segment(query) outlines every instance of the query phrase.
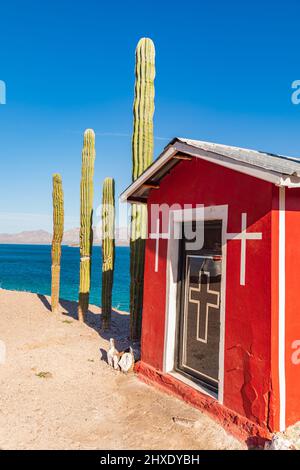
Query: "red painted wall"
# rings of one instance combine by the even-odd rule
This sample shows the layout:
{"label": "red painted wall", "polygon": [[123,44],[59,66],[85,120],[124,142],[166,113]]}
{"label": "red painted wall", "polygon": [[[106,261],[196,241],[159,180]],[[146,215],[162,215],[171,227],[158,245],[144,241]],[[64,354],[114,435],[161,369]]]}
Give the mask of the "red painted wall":
{"label": "red painted wall", "polygon": [[[206,204],[204,206],[228,204],[228,232],[241,232],[241,212],[247,212],[247,231],[262,232],[263,236],[262,240],[247,241],[246,256],[246,286],[239,286],[241,241],[229,240],[227,244],[226,312],[225,351],[224,405],[230,409],[263,427],[273,427],[277,419],[274,407],[276,400],[273,394],[277,379],[275,366],[271,370],[271,327],[273,320],[270,307],[277,301],[272,294],[272,280],[271,271],[276,269],[275,245],[271,238],[271,227],[275,227],[277,222],[274,205],[273,185],[254,178],[199,159],[195,158],[191,161],[182,161],[161,182],[159,190],[152,190],[147,204]],[[144,301],[142,335],[142,361],[158,370],[162,370],[165,327],[166,276],[167,240],[160,240],[159,272],[154,272],[155,256],[155,240],[147,239],[144,283]]]}
{"label": "red painted wall", "polygon": [[[287,425],[293,424],[300,419],[300,189],[287,189],[286,192],[286,363],[286,415]],[[298,340],[298,346],[293,348],[293,343]]]}

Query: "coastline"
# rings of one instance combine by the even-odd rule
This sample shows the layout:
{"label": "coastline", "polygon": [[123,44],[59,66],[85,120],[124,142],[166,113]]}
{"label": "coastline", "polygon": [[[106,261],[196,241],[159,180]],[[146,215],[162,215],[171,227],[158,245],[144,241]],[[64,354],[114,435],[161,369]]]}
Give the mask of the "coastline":
{"label": "coastline", "polygon": [[[16,295],[21,294],[26,294],[36,296],[40,298],[43,297],[45,298],[49,305],[46,307],[50,310],[51,297],[52,296],[24,290],[9,289],[0,287],[0,298],[2,292],[8,292]],[[78,302],[77,301],[60,298],[59,301],[61,314],[64,309],[66,304],[70,304],[70,306],[77,309]],[[95,315],[101,315],[101,306],[96,305],[91,303],[89,306],[89,310]],[[129,316],[129,312],[112,307],[112,312],[121,315],[125,315]]]}
{"label": "coastline", "polygon": [[[0,287],[10,290],[38,293],[45,295],[51,295],[51,245],[0,244]],[[80,252],[79,248],[74,247],[62,246],[61,271],[60,295],[63,300],[78,301],[79,277],[79,268]],[[130,258],[129,247],[116,247],[116,251],[113,296],[113,307],[121,311],[129,311]],[[94,246],[93,251],[91,287],[90,294],[90,303],[93,305],[101,305],[102,255],[101,246]]]}
{"label": "coastline", "polygon": [[[245,447],[210,418],[177,399],[146,385],[133,373],[125,375],[107,366],[106,357],[110,337],[115,337],[117,349],[122,350],[124,338],[128,334],[129,316],[123,312],[114,312],[112,318],[112,329],[104,335],[100,329],[100,307],[90,306],[85,324],[78,322],[74,316],[77,311],[77,302],[61,301],[62,312],[54,314],[49,310],[49,297],[24,292],[1,290],[0,339],[7,349],[4,363],[0,364],[0,446],[1,450],[20,449],[83,449],[87,450],[106,449],[192,449],[240,449]],[[181,426],[173,421],[174,415],[198,424],[190,428]]]}

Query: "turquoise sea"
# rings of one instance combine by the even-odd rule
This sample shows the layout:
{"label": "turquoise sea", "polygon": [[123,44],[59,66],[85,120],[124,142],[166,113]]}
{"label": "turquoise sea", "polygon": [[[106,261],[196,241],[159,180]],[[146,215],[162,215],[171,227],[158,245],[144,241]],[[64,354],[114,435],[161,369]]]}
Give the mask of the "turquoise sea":
{"label": "turquoise sea", "polygon": [[[47,245],[6,245],[0,245],[0,287],[4,289],[33,292],[46,295],[50,295],[51,291],[51,246]],[[60,298],[68,300],[78,300],[79,270],[79,248],[64,246],[62,248],[61,273],[61,281]],[[129,285],[130,281],[129,262],[129,247],[116,247],[116,253],[115,270],[113,294],[113,306],[121,310],[129,311]],[[91,304],[100,305],[101,293],[101,247],[94,247],[92,258],[92,277],[90,301]]]}

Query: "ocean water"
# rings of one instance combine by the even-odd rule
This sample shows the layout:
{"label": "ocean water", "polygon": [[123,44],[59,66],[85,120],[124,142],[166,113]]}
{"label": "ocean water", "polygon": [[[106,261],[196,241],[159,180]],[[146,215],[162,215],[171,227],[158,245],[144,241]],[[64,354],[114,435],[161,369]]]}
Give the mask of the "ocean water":
{"label": "ocean water", "polygon": [[[0,246],[0,287],[4,289],[33,292],[46,295],[51,295],[51,246],[45,245],[6,245],[4,244]],[[62,246],[60,298],[67,300],[78,300],[79,272],[79,248],[74,247]],[[114,276],[113,299],[113,306],[121,310],[129,311],[129,286],[130,282],[129,259],[129,247],[116,247],[115,272]],[[92,257],[92,275],[90,304],[101,305],[101,274],[102,252],[101,247],[94,247]]]}

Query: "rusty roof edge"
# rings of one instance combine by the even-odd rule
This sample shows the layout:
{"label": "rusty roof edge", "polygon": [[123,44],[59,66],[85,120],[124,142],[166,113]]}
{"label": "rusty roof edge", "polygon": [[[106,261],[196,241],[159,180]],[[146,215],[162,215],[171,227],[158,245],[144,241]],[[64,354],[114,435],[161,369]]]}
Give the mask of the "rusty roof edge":
{"label": "rusty roof edge", "polygon": [[[168,162],[177,151],[170,142],[164,149],[162,153],[158,157],[142,174],[123,191],[120,196],[120,202],[126,202],[127,200],[134,192],[137,189],[148,179],[166,163]],[[155,168],[155,171],[152,169]]]}

